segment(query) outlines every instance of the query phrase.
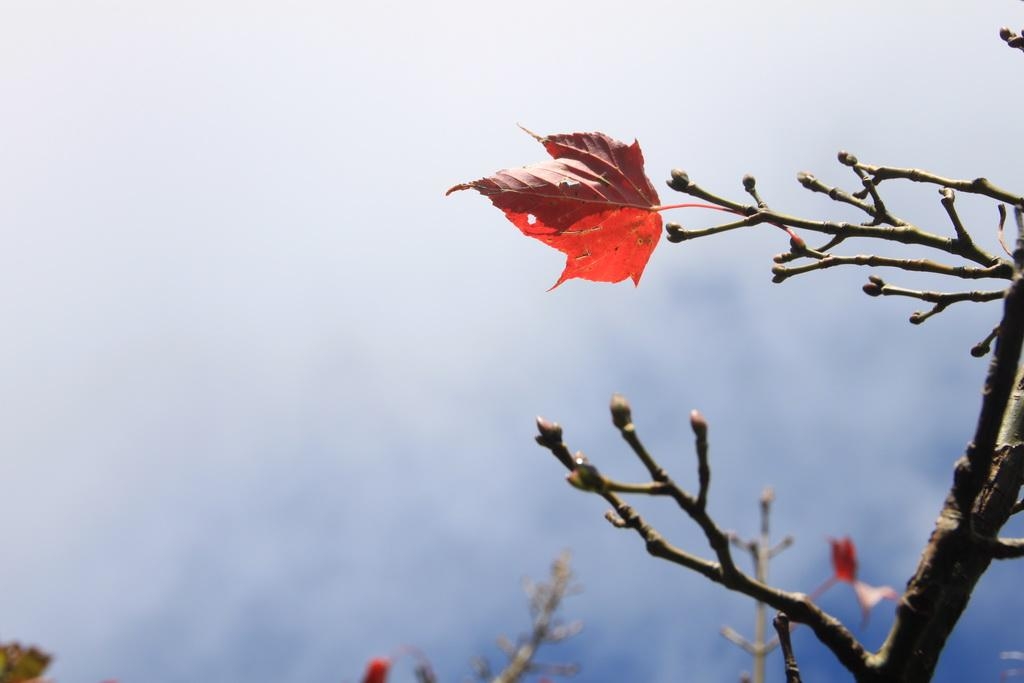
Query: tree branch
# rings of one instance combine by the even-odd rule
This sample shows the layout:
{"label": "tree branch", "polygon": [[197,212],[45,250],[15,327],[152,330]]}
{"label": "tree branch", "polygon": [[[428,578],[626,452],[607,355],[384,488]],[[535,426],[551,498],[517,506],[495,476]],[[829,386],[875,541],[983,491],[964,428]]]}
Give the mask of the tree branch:
{"label": "tree branch", "polygon": [[[654,476],[665,477],[660,481],[655,481],[642,493],[670,496],[702,530],[717,561],[704,559],[673,546],[639,514],[622,500],[613,489],[618,485],[605,477],[580,453],[568,458],[570,472],[567,479],[577,488],[600,495],[612,505],[613,512],[605,515],[615,527],[632,529],[643,539],[647,552],[653,556],[678,564],[730,589],[739,592],[787,613],[793,619],[810,627],[817,636],[852,673],[858,675],[868,670],[868,654],[851,632],[836,619],[822,610],[804,594],[785,592],[752,578],[737,567],[729,549],[729,537],[698,503],[698,499],[677,486],[644,448],[638,451],[634,444],[639,442],[634,425],[629,442],[634,451]],[[562,429],[553,423],[538,417],[538,443],[550,451],[564,466],[569,449],[562,440]],[[613,399],[613,420],[617,424],[632,425],[628,404],[620,395]],[[695,433],[700,429],[700,420],[693,425]]]}
{"label": "tree branch", "polygon": [[786,679],[787,683],[801,683],[801,679],[797,663],[790,638],[790,622],[785,613],[780,613],[773,619],[773,624],[778,635],[779,642],[784,655]]}
{"label": "tree branch", "polygon": [[562,601],[570,591],[571,573],[568,553],[563,553],[552,563],[550,581],[537,584],[526,582],[525,588],[530,600],[530,609],[533,620],[531,632],[517,647],[512,647],[506,640],[503,644],[510,660],[507,666],[493,679],[493,683],[515,683],[528,673],[539,670],[557,675],[570,676],[579,671],[576,665],[542,665],[534,661],[537,650],[545,643],[559,642],[579,632],[581,625],[577,622],[561,626],[555,623],[555,616]]}

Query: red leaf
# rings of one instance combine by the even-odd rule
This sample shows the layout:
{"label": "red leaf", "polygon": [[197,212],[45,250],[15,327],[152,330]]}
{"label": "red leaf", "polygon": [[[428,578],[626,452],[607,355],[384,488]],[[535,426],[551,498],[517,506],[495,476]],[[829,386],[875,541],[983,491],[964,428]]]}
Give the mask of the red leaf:
{"label": "red leaf", "polygon": [[573,133],[541,137],[527,131],[543,144],[553,160],[515,169],[502,170],[489,177],[453,186],[447,193],[473,188],[489,199],[524,233],[566,254],[566,267],[552,289],[570,278],[616,283],[629,277],[637,285],[661,234],[662,220],[658,212],[660,199],[643,169],[643,155],[637,142],[627,145],[602,133]]}
{"label": "red leaf", "polygon": [[841,539],[829,539],[831,550],[834,574],[823,586],[818,589],[812,597],[818,595],[826,589],[837,582],[844,582],[852,585],[858,603],[862,612],[862,623],[866,625],[871,609],[884,599],[898,600],[900,596],[894,589],[888,586],[872,586],[857,579],[858,566],[855,547],[849,536]]}
{"label": "red leaf", "polygon": [[832,560],[835,580],[852,583],[856,580],[857,566],[856,550],[852,541],[848,536],[841,539],[829,539],[831,546]]}
{"label": "red leaf", "polygon": [[375,658],[370,660],[365,673],[362,683],[385,683],[390,666],[390,660],[386,658]]}

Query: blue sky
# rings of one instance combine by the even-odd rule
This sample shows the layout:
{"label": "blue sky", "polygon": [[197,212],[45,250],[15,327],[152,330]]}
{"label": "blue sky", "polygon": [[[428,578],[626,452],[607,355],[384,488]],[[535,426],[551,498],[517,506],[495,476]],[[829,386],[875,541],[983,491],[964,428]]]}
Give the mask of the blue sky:
{"label": "blue sky", "polygon": [[[753,173],[767,202],[805,216],[846,216],[793,180],[801,169],[849,187],[852,176],[834,161],[839,148],[869,160],[1024,187],[1016,154],[1024,61],[996,38],[999,26],[1024,24],[1019,2],[578,2],[403,4],[11,1],[0,11],[0,317],[0,399],[6,559],[0,566],[0,638],[39,643],[58,655],[51,674],[60,682],[356,681],[366,660],[407,644],[423,649],[444,681],[462,681],[474,655],[495,655],[494,638],[528,626],[521,577],[543,577],[552,558],[568,547],[583,593],[567,602],[565,616],[585,621],[584,633],[546,658],[580,661],[583,681],[734,681],[749,663],[716,633],[724,623],[749,634],[752,604],[645,555],[638,539],[605,523],[603,502],[567,487],[559,464],[531,442],[537,413],[564,424],[568,442],[608,472],[630,480],[642,474],[609,423],[606,404],[614,391],[630,397],[641,436],[684,485],[695,479],[687,412],[699,407],[711,423],[714,513],[726,528],[754,534],[760,490],[776,487],[774,528],[798,541],[771,566],[783,588],[809,591],[829,574],[827,537],[851,534],[859,546],[864,580],[901,586],[912,572],[974,421],[985,364],[967,353],[998,319],[996,307],[960,305],[917,328],[905,323],[914,302],[863,296],[864,270],[836,270],[770,285],[771,256],[787,246],[770,228],[657,248],[639,287],[570,281],[551,293],[563,256],[519,234],[486,200],[466,193],[444,198],[448,186],[545,157],[516,122],[542,133],[597,130],[643,144],[649,174],[666,203],[675,199],[663,182],[677,166],[708,187],[741,198],[740,176]],[[1004,615],[1020,610],[1019,567],[1009,563],[987,574],[940,666],[936,681],[996,680],[1001,650],[1024,648],[1024,635]],[[948,230],[932,187],[892,188],[890,204],[935,231]],[[675,543],[706,553],[694,529],[659,500],[636,502]],[[838,676],[824,649],[798,631],[795,645],[808,681]],[[986,244],[994,240],[994,207],[963,197],[959,205]],[[856,624],[857,605],[839,586],[824,598],[826,608]],[[877,647],[892,616],[884,603],[862,636]],[[692,211],[668,218],[697,226],[719,218]],[[784,680],[776,658],[768,680]],[[394,680],[412,680],[406,663]]]}

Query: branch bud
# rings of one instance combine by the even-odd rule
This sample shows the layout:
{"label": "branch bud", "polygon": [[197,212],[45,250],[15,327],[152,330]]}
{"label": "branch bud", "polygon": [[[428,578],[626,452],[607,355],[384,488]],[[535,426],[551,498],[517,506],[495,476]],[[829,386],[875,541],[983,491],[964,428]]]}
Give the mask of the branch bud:
{"label": "branch bud", "polygon": [[848,166],[853,166],[857,164],[858,160],[856,156],[842,149],[837,155],[838,161],[842,164]]}
{"label": "branch bud", "polygon": [[671,174],[671,178],[668,182],[668,186],[673,189],[679,191],[684,191],[690,186],[690,180],[687,173],[685,171],[678,169],[672,169]]}
{"label": "branch bud", "polygon": [[1012,30],[1008,27],[1003,26],[999,30],[999,35],[1002,40],[1007,41],[1011,39],[1014,34]]}
{"label": "branch bud", "polygon": [[749,174],[745,174],[742,179],[742,183],[745,190],[749,192],[753,190],[756,185],[756,181],[755,177]]}
{"label": "branch bud", "polygon": [[557,423],[549,421],[539,416],[536,419],[539,435],[536,439],[539,444],[546,447],[551,447],[556,446],[562,442],[563,434],[561,426]]}
{"label": "branch bud", "polygon": [[804,187],[809,189],[813,187],[816,181],[816,177],[812,174],[806,171],[798,172],[797,177],[798,182]]}
{"label": "branch bud", "polygon": [[605,514],[605,519],[610,523],[617,528],[622,528],[626,527],[627,523],[618,513],[613,510],[608,510]]}
{"label": "branch bud", "polygon": [[631,412],[631,408],[627,400],[622,395],[616,393],[612,396],[610,408],[613,423],[619,430],[624,429],[632,423]]}
{"label": "branch bud", "polygon": [[697,410],[695,409],[690,412],[690,421],[691,427],[695,435],[698,439],[703,440],[707,438],[708,425],[706,420],[702,414]]}
{"label": "branch bud", "polygon": [[671,222],[665,223],[665,227],[667,239],[671,242],[676,243],[681,242],[687,239],[684,228],[679,223]]}
{"label": "branch bud", "polygon": [[600,492],[604,490],[605,486],[604,478],[599,472],[596,467],[577,458],[577,464],[573,471],[568,474],[566,478],[569,484],[578,489],[589,492]]}
{"label": "branch bud", "polygon": [[865,294],[874,297],[880,296],[882,293],[882,286],[872,281],[864,284],[862,288]]}

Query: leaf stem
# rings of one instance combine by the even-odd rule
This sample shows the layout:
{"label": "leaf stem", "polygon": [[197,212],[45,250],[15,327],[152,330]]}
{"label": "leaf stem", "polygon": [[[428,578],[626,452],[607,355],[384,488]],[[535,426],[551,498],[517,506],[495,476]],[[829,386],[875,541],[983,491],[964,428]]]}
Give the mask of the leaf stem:
{"label": "leaf stem", "polygon": [[670,209],[685,208],[698,208],[709,209],[727,212],[739,215],[743,215],[742,213],[731,209],[711,204],[701,203],[680,203],[676,204],[664,205],[651,207],[651,211],[659,212]]}

